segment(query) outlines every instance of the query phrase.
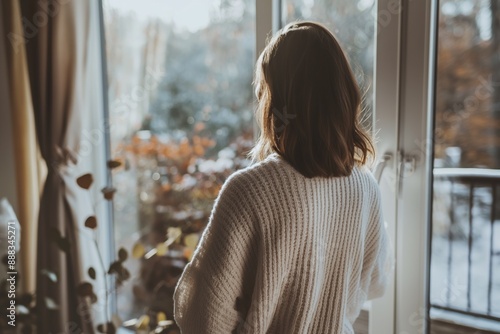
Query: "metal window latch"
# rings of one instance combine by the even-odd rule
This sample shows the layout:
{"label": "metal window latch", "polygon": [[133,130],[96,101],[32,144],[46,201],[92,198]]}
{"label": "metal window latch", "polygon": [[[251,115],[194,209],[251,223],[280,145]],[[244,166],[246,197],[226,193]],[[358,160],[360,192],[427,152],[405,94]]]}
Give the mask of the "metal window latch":
{"label": "metal window latch", "polygon": [[398,193],[401,197],[403,186],[403,179],[412,175],[416,171],[418,159],[418,156],[413,154],[406,154],[402,151],[397,152],[399,156],[398,173],[399,176],[398,181]]}
{"label": "metal window latch", "polygon": [[406,177],[412,175],[415,171],[416,170],[417,158],[415,155],[403,155],[401,162],[402,167],[401,172],[401,176]]}

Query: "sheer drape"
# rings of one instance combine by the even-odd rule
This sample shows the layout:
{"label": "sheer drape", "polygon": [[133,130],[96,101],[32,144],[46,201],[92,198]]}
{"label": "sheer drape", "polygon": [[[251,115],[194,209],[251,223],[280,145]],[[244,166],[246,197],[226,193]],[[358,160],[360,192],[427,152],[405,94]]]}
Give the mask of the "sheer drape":
{"label": "sheer drape", "polygon": [[[79,175],[80,146],[83,120],[90,112],[86,97],[88,84],[86,74],[89,59],[87,54],[90,28],[89,19],[91,15],[89,1],[50,0],[34,1],[22,0],[23,17],[32,24],[25,24],[25,37],[37,136],[41,153],[48,167],[48,172],[40,204],[37,257],[37,289],[38,333],[80,332],[94,333],[87,301],[79,298],[76,292],[78,284],[84,280],[81,259],[82,247],[89,247],[80,243],[79,227],[91,212],[88,194],[76,184],[76,179]],[[69,247],[65,251],[53,240],[56,233],[69,240]],[[58,278],[58,282],[52,282],[42,271],[56,272]],[[58,308],[52,308],[49,300],[55,302]]]}

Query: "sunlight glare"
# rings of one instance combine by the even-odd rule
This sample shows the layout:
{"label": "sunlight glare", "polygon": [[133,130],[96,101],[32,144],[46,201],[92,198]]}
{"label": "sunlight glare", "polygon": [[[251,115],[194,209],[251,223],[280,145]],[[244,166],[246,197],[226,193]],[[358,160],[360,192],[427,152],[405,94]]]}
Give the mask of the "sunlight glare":
{"label": "sunlight glare", "polygon": [[176,27],[188,30],[193,32],[203,28],[209,24],[210,20],[210,16],[213,11],[217,9],[213,1],[201,0],[106,0],[104,5],[121,12],[133,12],[139,19],[158,18],[166,22],[170,22],[174,23]]}

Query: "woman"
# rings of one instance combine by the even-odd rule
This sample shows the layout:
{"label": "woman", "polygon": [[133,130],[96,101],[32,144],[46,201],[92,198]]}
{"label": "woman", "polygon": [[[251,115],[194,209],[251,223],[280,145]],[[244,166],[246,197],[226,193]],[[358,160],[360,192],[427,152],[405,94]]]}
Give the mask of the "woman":
{"label": "woman", "polygon": [[360,92],[345,55],[334,36],[322,25],[311,22],[299,22],[288,25],[275,35],[260,56],[256,68],[257,119],[261,128],[260,138],[251,153],[257,163],[232,175],[223,186],[214,207],[210,220],[192,260],[185,269],[175,291],[175,318],[183,333],[354,333],[352,325],[366,300],[382,295],[385,287],[385,269],[387,265],[387,238],[382,219],[379,188],[366,165],[372,159],[374,152],[371,140],[360,124]]}

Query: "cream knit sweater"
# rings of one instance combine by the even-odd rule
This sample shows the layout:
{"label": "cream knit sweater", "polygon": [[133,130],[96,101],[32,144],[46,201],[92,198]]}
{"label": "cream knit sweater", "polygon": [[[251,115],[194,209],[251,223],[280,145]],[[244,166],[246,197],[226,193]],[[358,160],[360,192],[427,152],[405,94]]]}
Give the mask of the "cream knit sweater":
{"label": "cream knit sweater", "polygon": [[381,215],[380,196],[377,184],[367,167],[355,167],[350,176],[337,178],[305,178],[277,154],[272,154],[266,160],[233,174],[225,183],[215,204],[210,220],[192,260],[185,269],[175,291],[175,318],[183,333],[191,334],[214,333],[218,334],[231,333],[354,333],[352,325],[366,300],[380,295],[384,292],[387,252],[387,238]]}

